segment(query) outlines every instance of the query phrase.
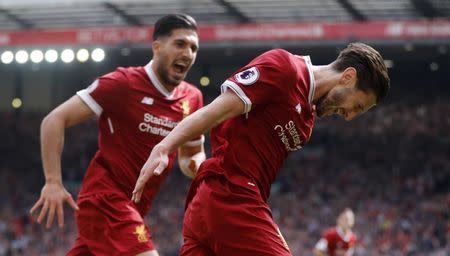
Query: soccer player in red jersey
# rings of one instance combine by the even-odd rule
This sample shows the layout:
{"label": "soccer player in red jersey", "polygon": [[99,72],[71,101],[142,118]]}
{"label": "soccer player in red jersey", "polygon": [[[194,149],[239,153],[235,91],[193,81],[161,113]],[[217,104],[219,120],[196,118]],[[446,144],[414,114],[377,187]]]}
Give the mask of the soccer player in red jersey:
{"label": "soccer player in red jersey", "polygon": [[327,229],[324,233],[321,238],[316,244],[314,250],[314,256],[351,256],[354,252],[357,239],[356,235],[352,231],[355,220],[355,215],[351,209],[347,208],[338,216],[337,221],[337,226]]}
{"label": "soccer player in red jersey", "polygon": [[336,60],[328,65],[318,66],[312,65],[309,57],[295,55],[281,49],[271,50],[257,57],[226,80],[222,85],[222,94],[211,103],[185,119],[165,138],[154,148],[142,169],[131,199],[138,203],[147,189],[143,187],[149,178],[163,174],[169,162],[167,157],[174,149],[211,128],[211,142],[213,153],[211,158],[202,163],[189,191],[183,226],[184,245],[181,250],[181,255],[291,255],[289,249],[272,217],[267,201],[272,183],[289,153],[301,149],[310,138],[316,112],[319,117],[337,114],[349,120],[365,112],[385,97],[389,87],[389,80],[387,70],[381,55],[370,46],[360,43],[354,43],[349,45],[341,52]]}
{"label": "soccer player in red jersey", "polygon": [[[146,66],[138,67],[120,68],[95,80],[90,86],[59,106],[44,118],[41,127],[41,143],[43,166],[46,181],[39,199],[31,209],[31,215],[42,206],[37,222],[41,223],[47,215],[46,228],[51,227],[56,213],[59,225],[63,227],[63,205],[66,201],[76,211],[76,219],[78,230],[78,237],[68,255],[138,255],[143,256],[158,255],[152,242],[149,229],[144,223],[143,217],[148,212],[154,197],[165,177],[172,168],[176,155],[175,151],[167,155],[168,159],[165,175],[156,176],[149,180],[141,202],[135,204],[129,200],[140,171],[153,147],[161,141],[180,121],[203,105],[202,93],[196,88],[183,80],[196,58],[198,47],[197,25],[192,17],[182,14],[166,15],[156,22],[153,36],[154,40],[152,44],[153,58]],[[65,128],[75,125],[93,116],[97,116],[99,133],[98,142],[99,148],[91,162],[85,175],[76,204],[64,187],[62,181],[60,164]],[[199,134],[179,147],[178,161],[183,172],[192,177],[200,164],[205,158],[203,147],[203,136]]]}

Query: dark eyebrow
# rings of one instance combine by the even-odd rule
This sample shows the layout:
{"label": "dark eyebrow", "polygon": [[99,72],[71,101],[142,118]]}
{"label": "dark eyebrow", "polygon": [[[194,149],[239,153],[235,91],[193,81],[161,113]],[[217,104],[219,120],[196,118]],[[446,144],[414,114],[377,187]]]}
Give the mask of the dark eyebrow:
{"label": "dark eyebrow", "polygon": [[187,43],[186,40],[182,39],[175,39],[174,41],[178,43],[180,42],[183,43]]}
{"label": "dark eyebrow", "polygon": [[[177,43],[189,44],[188,40],[178,38],[178,39],[173,40]],[[198,48],[199,48],[197,44],[192,44],[191,47],[193,50],[198,50]]]}

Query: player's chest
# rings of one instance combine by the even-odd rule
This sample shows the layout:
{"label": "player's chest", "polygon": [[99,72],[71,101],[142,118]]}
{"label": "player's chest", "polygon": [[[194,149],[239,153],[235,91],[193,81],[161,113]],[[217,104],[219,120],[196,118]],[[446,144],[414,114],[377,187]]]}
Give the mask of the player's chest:
{"label": "player's chest", "polygon": [[336,253],[343,253],[342,254],[343,256],[344,254],[350,247],[350,246],[349,242],[347,242],[340,238],[337,238],[334,245]]}
{"label": "player's chest", "polygon": [[125,125],[122,128],[126,129],[130,132],[140,135],[152,134],[158,136],[165,137],[181,120],[192,112],[192,109],[190,100],[186,98],[182,98],[178,100],[171,100],[158,97],[153,97],[150,95],[139,94],[134,96],[133,96],[127,105],[119,106],[118,107],[123,109],[123,114],[117,117],[121,119],[121,123]]}
{"label": "player's chest", "polygon": [[266,109],[264,114],[267,118],[270,128],[278,141],[282,143],[286,150],[290,152],[298,150],[302,148],[310,138],[314,122],[314,112],[309,103],[304,103],[297,101],[292,101],[285,104],[279,105]]}

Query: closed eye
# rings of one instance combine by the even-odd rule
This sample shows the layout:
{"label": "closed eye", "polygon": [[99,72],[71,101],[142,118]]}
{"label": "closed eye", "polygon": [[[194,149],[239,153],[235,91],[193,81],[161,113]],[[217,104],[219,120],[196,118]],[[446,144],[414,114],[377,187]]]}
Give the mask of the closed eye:
{"label": "closed eye", "polygon": [[364,112],[364,106],[363,105],[359,105],[358,107],[360,111],[360,112]]}

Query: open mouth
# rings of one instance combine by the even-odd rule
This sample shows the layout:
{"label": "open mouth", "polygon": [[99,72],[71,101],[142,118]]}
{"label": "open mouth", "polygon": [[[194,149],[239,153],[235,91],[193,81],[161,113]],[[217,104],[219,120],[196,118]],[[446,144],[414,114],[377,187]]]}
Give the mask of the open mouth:
{"label": "open mouth", "polygon": [[182,74],[186,72],[188,68],[188,64],[184,62],[178,61],[173,64],[174,71],[177,73]]}

